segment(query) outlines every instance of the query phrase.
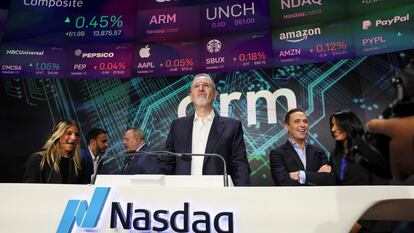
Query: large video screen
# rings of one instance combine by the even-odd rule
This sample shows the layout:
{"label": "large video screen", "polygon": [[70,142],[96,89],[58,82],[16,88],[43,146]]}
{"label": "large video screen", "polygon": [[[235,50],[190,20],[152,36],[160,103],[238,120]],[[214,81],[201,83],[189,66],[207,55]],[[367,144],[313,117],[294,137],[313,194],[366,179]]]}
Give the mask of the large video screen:
{"label": "large video screen", "polygon": [[199,72],[222,72],[268,68],[315,63],[360,57],[404,50],[414,48],[414,2],[407,0],[358,1],[348,0],[241,0],[187,1],[183,0],[167,1],[142,0],[138,1],[122,0],[65,0],[61,1],[49,0],[42,1],[12,0],[10,4],[3,3],[0,7],[0,77],[71,78],[113,78],[150,77],[192,74]]}
{"label": "large video screen", "polygon": [[[336,110],[349,109],[355,112],[363,122],[376,117],[396,98],[396,89],[391,84],[390,79],[403,68],[407,61],[414,57],[414,50],[319,63],[287,66],[280,68],[211,73],[216,85],[219,95],[214,104],[214,108],[218,114],[239,119],[242,123],[253,185],[273,185],[269,165],[269,152],[287,141],[287,132],[284,128],[284,117],[289,108],[299,107],[305,110],[309,121],[309,131],[307,142],[320,148],[328,155],[334,147],[335,141],[331,134],[329,122],[330,115]],[[188,115],[194,112],[193,106],[186,101],[194,75],[173,75],[154,78],[112,79],[28,79],[6,78],[0,79],[0,106],[8,111],[1,111],[2,127],[0,133],[1,142],[0,169],[0,178],[9,182],[18,182],[23,175],[25,162],[32,153],[39,150],[58,119],[69,118],[77,120],[81,128],[81,139],[86,149],[86,133],[93,127],[101,127],[108,131],[109,147],[106,151],[106,155],[116,155],[126,152],[122,142],[125,130],[129,127],[139,127],[144,131],[147,143],[152,150],[164,150],[171,122],[179,116]],[[146,54],[145,46],[133,48],[137,53],[143,47],[142,56]],[[165,60],[164,65],[170,65],[174,62]],[[150,49],[158,49],[149,45]],[[169,49],[174,50],[173,44]],[[164,72],[158,68],[157,72]]]}

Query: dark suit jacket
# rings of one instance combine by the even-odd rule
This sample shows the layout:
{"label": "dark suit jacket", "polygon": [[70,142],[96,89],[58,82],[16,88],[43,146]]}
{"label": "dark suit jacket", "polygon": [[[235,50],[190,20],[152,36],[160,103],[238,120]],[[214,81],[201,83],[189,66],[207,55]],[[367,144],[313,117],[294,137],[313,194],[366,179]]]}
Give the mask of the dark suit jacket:
{"label": "dark suit jacket", "polygon": [[340,172],[342,160],[343,153],[339,153],[334,150],[331,153],[330,160],[330,164],[332,168],[335,175],[336,180],[336,184],[341,185],[386,185],[390,183],[388,181],[377,176],[368,170],[358,163],[354,161],[348,161],[344,173],[344,179],[342,182],[340,179]]}
{"label": "dark suit jacket", "polygon": [[[84,184],[83,175],[82,170],[78,171],[78,174],[76,174],[75,169],[75,165],[73,159],[69,159],[68,164],[67,162],[68,167],[64,167],[60,164],[60,172],[58,173],[51,168],[46,162],[43,168],[44,169],[40,169],[40,164],[42,159],[42,155],[40,153],[36,153],[31,155],[26,164],[26,168],[24,176],[24,182],[29,183],[47,183],[64,184],[62,183],[71,184]],[[68,176],[66,181],[64,181],[61,171],[65,168]]]}
{"label": "dark suit jacket", "polygon": [[318,173],[319,168],[323,165],[328,164],[328,159],[323,151],[311,145],[306,145],[306,161],[307,165],[305,170],[304,166],[294,148],[288,140],[285,144],[271,151],[270,156],[270,164],[272,176],[275,185],[287,186],[288,185],[301,185],[298,181],[291,179],[289,173],[301,170],[305,172],[306,176],[306,180],[305,185],[330,185],[335,183],[333,173]]}
{"label": "dark suit jacket", "polygon": [[[134,156],[129,158],[128,157],[126,162],[125,167],[122,174],[161,174],[161,171],[158,156],[154,155],[140,155],[138,156]],[[145,144],[138,152],[143,151],[150,151],[150,147]]]}
{"label": "dark suit jacket", "polygon": [[[250,185],[250,167],[246,155],[246,148],[244,142],[241,122],[235,119],[219,116],[216,112],[208,137],[206,148],[206,153],[214,153],[223,156],[226,162],[227,170],[236,186],[246,186]],[[192,135],[194,115],[176,119],[172,122],[169,134],[166,143],[166,150],[178,153],[191,153],[192,149]],[[211,157],[205,157],[203,165],[203,175],[223,175],[223,163],[219,158]],[[169,168],[167,169],[167,173],[182,175],[190,175],[191,171],[191,161],[186,161],[179,158],[173,158]]]}
{"label": "dark suit jacket", "polygon": [[92,156],[88,148],[85,148],[81,150],[81,162],[83,166],[82,167],[84,168],[83,175],[84,173],[84,178],[83,178],[85,183],[90,183],[91,181],[91,177],[94,171],[93,169],[94,167]]}
{"label": "dark suit jacket", "polygon": [[[336,183],[338,185],[385,185],[389,184],[389,182],[375,175],[371,172],[358,163],[354,161],[347,161],[344,173],[344,179],[342,182],[340,179],[340,172],[342,161],[343,153],[338,152],[334,150],[331,153],[329,161],[335,175]],[[359,232],[393,232],[394,224],[390,221],[361,220],[357,221],[363,227]]]}

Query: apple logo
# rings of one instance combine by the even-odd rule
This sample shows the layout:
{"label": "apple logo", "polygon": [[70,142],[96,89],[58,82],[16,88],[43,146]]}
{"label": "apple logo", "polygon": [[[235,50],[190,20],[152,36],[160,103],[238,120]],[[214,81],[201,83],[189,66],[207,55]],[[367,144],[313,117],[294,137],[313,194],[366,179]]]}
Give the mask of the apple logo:
{"label": "apple logo", "polygon": [[146,58],[150,57],[151,53],[150,55],[150,49],[147,44],[145,47],[140,49],[139,52],[139,56],[142,58]]}

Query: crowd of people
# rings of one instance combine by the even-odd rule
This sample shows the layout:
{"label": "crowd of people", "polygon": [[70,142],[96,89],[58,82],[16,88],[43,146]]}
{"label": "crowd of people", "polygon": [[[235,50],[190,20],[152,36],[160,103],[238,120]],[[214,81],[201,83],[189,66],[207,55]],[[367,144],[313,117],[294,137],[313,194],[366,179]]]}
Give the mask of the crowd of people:
{"label": "crowd of people", "polygon": [[[130,128],[125,131],[123,144],[127,152],[121,156],[113,156],[101,161],[102,156],[109,145],[108,134],[104,129],[94,128],[87,133],[87,147],[81,150],[79,127],[74,120],[63,120],[57,123],[41,151],[35,153],[27,160],[24,182],[78,184],[86,184],[91,182],[97,173],[110,174],[147,174],[190,175],[223,175],[223,161],[216,157],[193,157],[188,161],[175,156],[155,156],[150,154],[151,150],[146,143],[144,133],[138,128]],[[305,110],[296,108],[289,110],[285,117],[284,126],[288,134],[288,140],[282,145],[271,151],[269,157],[272,178],[275,185],[285,186],[289,185],[354,185],[385,184],[389,182],[379,177],[353,159],[350,153],[354,140],[365,132],[364,126],[356,114],[348,110],[337,111],[330,116],[330,130],[336,145],[329,157],[319,148],[309,143],[307,137],[309,125]],[[232,118],[220,116],[213,108],[213,103],[218,95],[213,79],[205,73],[194,76],[189,95],[196,109],[192,115],[176,119],[172,122],[165,146],[165,150],[174,153],[186,153],[199,154],[212,153],[222,155],[227,166],[227,172],[231,177],[235,186],[250,186],[250,168],[247,157],[241,121]],[[391,137],[390,152],[391,171],[396,178],[403,179],[414,172],[414,116],[387,120],[373,120],[368,123],[368,130]]]}

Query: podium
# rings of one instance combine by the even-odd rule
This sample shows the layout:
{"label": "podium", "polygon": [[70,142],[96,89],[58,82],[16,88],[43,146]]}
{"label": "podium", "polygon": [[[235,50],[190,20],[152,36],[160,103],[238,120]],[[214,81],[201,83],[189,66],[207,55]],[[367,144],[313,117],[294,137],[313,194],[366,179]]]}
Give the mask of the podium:
{"label": "podium", "polygon": [[[224,187],[224,181],[222,175],[206,175],[202,176],[180,175],[101,175],[99,174],[96,179],[95,185],[102,186],[134,186],[136,185],[142,187],[142,186],[161,187]],[[229,176],[229,186],[232,187],[234,186],[232,181]]]}
{"label": "podium", "polygon": [[[115,182],[117,185],[73,185],[51,184],[0,184],[0,224],[2,232],[24,233],[29,232],[57,232],[58,226],[66,226],[68,230],[64,233],[79,232],[85,233],[96,232],[157,232],[159,227],[166,226],[168,232],[176,232],[174,228],[183,229],[185,225],[190,233],[196,228],[209,226],[210,232],[217,232],[215,228],[225,232],[247,233],[256,232],[347,233],[356,221],[362,217],[367,220],[414,220],[414,186],[358,186],[280,187],[182,187],[191,184],[190,180],[196,180],[199,185],[202,181],[196,177],[160,176],[142,178],[140,175],[133,176],[102,176],[99,182]],[[200,179],[217,180],[216,185],[223,180],[221,176],[214,177],[206,176]],[[163,180],[165,185],[174,184],[174,179],[181,187],[156,186]],[[150,229],[145,231],[136,229],[145,225]],[[296,207],[300,206],[300,212]]]}

